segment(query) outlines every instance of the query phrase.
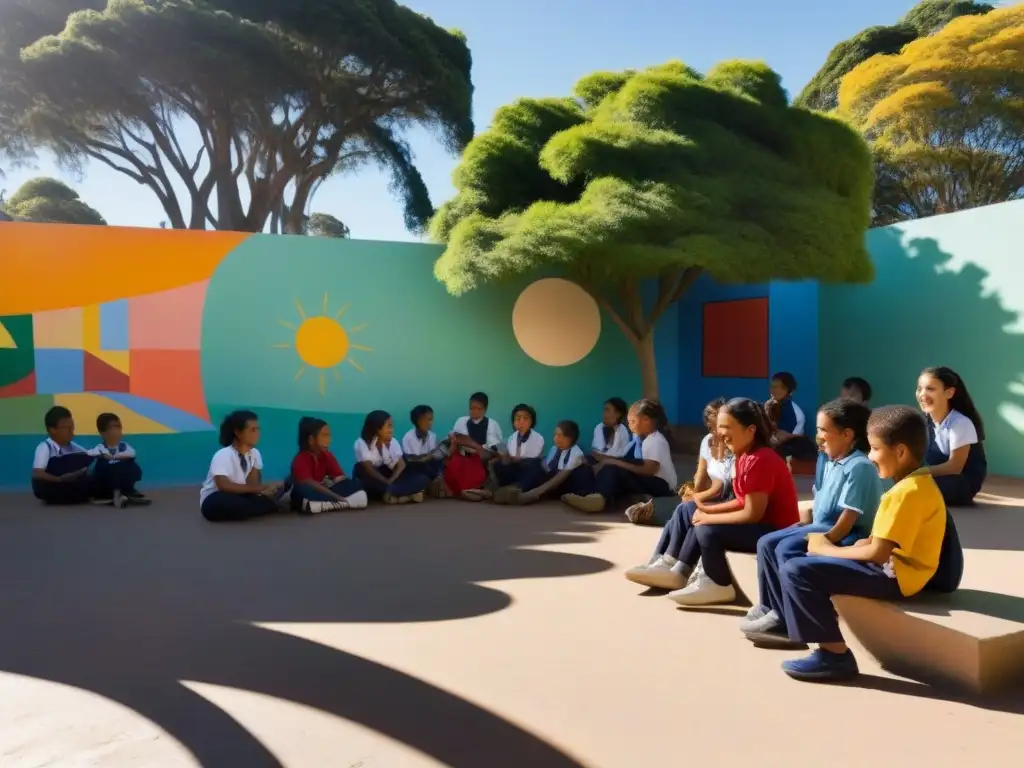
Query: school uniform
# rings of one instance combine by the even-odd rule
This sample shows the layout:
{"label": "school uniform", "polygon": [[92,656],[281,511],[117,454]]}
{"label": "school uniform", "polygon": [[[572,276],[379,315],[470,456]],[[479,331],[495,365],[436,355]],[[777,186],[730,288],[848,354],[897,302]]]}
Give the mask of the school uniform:
{"label": "school uniform", "polygon": [[727,449],[720,460],[714,456],[711,445],[711,434],[704,436],[699,448],[699,458],[704,460],[709,478],[713,481],[718,481],[726,485],[731,484],[731,480],[734,461],[734,457]]}
{"label": "school uniform", "polygon": [[[58,477],[89,468],[96,458],[81,446],[73,442],[63,446],[58,445],[52,438],[47,438],[38,445],[34,453],[32,470],[43,470],[52,475]],[[31,482],[34,496],[49,504],[76,504],[88,502],[94,492],[94,478],[86,475],[74,480],[57,482],[42,480],[33,477]]]}
{"label": "school uniform", "polygon": [[548,490],[544,497],[558,497],[565,494],[573,494],[585,496],[595,492],[595,478],[582,450],[578,445],[574,445],[563,451],[554,446],[549,451],[547,455],[523,480],[520,487],[524,494],[533,491],[568,469],[569,473],[562,482]]}
{"label": "school uniform", "polygon": [[664,435],[659,432],[654,432],[641,439],[635,436],[623,460],[639,463],[649,460],[658,462],[658,469],[654,475],[641,475],[617,466],[604,466],[596,475],[596,492],[604,497],[606,504],[623,495],[634,494],[647,495],[653,497],[674,496],[677,483],[677,475],[672,459],[670,447]]}
{"label": "school uniform", "polygon": [[407,466],[406,470],[426,475],[432,480],[442,474],[444,470],[444,461],[439,452],[439,440],[433,431],[421,433],[414,427],[403,436],[401,446],[406,457],[417,456],[417,457],[432,456],[425,461],[406,461]]}
{"label": "school uniform", "polygon": [[[424,492],[431,481],[425,475],[409,472],[407,467],[393,482],[391,480],[403,458],[403,453],[398,441],[393,439],[387,444],[381,444],[377,438],[373,438],[369,443],[360,438],[354,445],[356,460],[353,476],[359,481],[369,497],[375,499],[382,499],[387,496],[401,498]],[[384,482],[367,472],[366,463],[372,465],[376,472],[384,478]]]}
{"label": "school uniform", "polygon": [[987,461],[983,444],[979,439],[975,425],[968,417],[953,408],[938,425],[928,418],[929,444],[925,460],[926,466],[936,466],[947,462],[954,451],[963,446],[970,446],[965,465],[958,475],[935,476],[935,480],[948,506],[965,506],[973,504],[973,499],[981,489],[987,475]]}
{"label": "school uniform", "polygon": [[[361,483],[353,478],[348,478],[334,455],[329,451],[315,452],[304,449],[295,456],[291,465],[291,479],[293,483],[291,491],[291,507],[297,511],[304,509],[303,501],[318,502],[335,502],[337,496],[347,499],[363,490]],[[330,488],[334,495],[328,495],[316,488],[309,486],[308,482],[315,482]]]}
{"label": "school uniform", "polygon": [[517,431],[511,435],[506,444],[507,456],[516,457],[520,460],[506,462],[502,459],[496,460],[492,465],[499,487],[515,485],[520,486],[524,479],[530,476],[535,475],[542,462],[544,443],[543,435],[532,429],[524,434]]}
{"label": "school uniform", "polygon": [[779,431],[790,433],[793,437],[776,447],[776,451],[785,458],[791,457],[803,461],[812,461],[816,459],[818,448],[815,442],[805,435],[806,418],[802,409],[793,401],[792,397],[787,397],[779,403],[779,414],[776,426]]}
{"label": "school uniform", "polygon": [[130,496],[138,496],[135,486],[142,479],[142,471],[136,460],[136,452],[127,442],[121,441],[117,446],[108,446],[102,443],[89,451],[90,455],[97,457],[94,468],[95,488],[96,497],[104,499],[111,498],[117,492]]}
{"label": "school uniform", "polygon": [[[481,489],[487,480],[487,468],[479,455],[464,448],[453,452],[445,466],[444,473],[444,482],[448,489],[456,496],[467,490]],[[494,450],[503,442],[500,426],[493,420],[485,416],[479,420],[474,420],[468,417],[459,418],[452,429],[454,433],[467,436],[481,446]]]}
{"label": "school uniform", "polygon": [[[591,450],[615,458],[624,458],[633,440],[633,436],[625,425],[621,424],[609,427],[602,422],[597,425],[594,430]],[[591,461],[596,461],[592,455]]]}
{"label": "school uniform", "polygon": [[258,492],[254,487],[253,493],[233,493],[217,490],[216,477],[225,477],[232,482],[242,485],[246,484],[248,476],[255,471],[262,472],[263,464],[260,452],[253,447],[248,453],[241,453],[233,445],[217,450],[212,459],[209,470],[200,492],[200,509],[205,519],[212,522],[242,521],[274,513],[278,510],[276,500]]}

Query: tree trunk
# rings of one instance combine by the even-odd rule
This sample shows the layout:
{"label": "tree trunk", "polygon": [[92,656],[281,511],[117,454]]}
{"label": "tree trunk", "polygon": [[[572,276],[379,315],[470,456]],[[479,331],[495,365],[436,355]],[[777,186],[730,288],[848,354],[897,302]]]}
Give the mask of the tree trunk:
{"label": "tree trunk", "polygon": [[659,386],[654,343],[654,332],[653,327],[633,345],[640,363],[641,375],[642,396],[648,399],[659,400]]}

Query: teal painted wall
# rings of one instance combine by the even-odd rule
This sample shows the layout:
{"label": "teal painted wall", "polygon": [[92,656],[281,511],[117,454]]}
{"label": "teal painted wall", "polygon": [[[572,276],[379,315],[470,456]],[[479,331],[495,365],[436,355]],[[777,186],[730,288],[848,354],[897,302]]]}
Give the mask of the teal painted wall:
{"label": "teal painted wall", "polygon": [[1024,239],[1024,200],[877,229],[868,233],[868,245],[876,266],[876,280],[869,286],[822,285],[820,289],[819,361],[822,392],[836,391],[844,377],[857,374],[870,380],[875,392],[872,404],[913,403],[916,378],[922,368],[935,365],[951,366],[964,378],[983,417],[987,433],[986,449],[992,473],[1024,478],[1024,266],[1021,259],[1021,244]]}

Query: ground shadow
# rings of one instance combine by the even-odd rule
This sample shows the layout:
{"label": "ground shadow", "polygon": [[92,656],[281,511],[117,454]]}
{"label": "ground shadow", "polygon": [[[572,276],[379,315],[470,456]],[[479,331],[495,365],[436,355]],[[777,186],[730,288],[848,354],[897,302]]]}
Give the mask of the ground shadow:
{"label": "ground shadow", "polygon": [[0,636],[0,669],[83,688],[125,705],[160,726],[187,747],[203,766],[278,766],[278,761],[258,740],[224,712],[178,682],[186,680],[246,690],[310,706],[373,729],[456,768],[499,766],[573,768],[577,762],[546,742],[490,712],[407,674],[323,645],[255,626],[254,622],[410,622],[461,619],[501,610],[511,604],[509,595],[477,583],[495,580],[575,576],[603,571],[612,564],[596,558],[529,548],[590,539],[604,527],[545,508],[509,509],[445,502],[419,507],[309,518],[287,517],[240,525],[213,526],[200,519],[192,492],[165,492],[152,509],[130,513],[101,508],[48,510],[23,497],[4,497],[0,521],[5,533],[0,547],[0,612],[5,626]]}
{"label": "ground shadow", "polygon": [[939,595],[925,592],[911,600],[909,606],[913,612],[934,616],[949,616],[955,611],[968,612],[1024,624],[1024,597],[973,589],[958,589],[955,593]]}
{"label": "ground shadow", "polygon": [[962,546],[966,549],[983,550],[1024,550],[1024,508],[1012,506],[995,506],[984,504],[977,504],[971,507],[954,509],[953,514]]}
{"label": "ground shadow", "polygon": [[987,711],[1014,714],[1024,714],[1024,691],[1011,691],[999,694],[978,695],[955,690],[947,684],[937,683],[918,683],[905,679],[863,674],[845,686],[853,687],[885,693],[953,703],[963,704]]}

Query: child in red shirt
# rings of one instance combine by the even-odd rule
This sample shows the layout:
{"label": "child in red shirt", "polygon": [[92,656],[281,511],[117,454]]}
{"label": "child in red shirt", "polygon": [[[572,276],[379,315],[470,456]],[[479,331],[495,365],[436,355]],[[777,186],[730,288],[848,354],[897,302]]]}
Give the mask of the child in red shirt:
{"label": "child in red shirt", "polygon": [[770,431],[761,405],[747,398],[733,398],[720,409],[717,421],[718,435],[735,457],[733,484],[735,499],[719,503],[703,500],[696,503],[696,508],[686,523],[689,527],[678,560],[691,571],[700,564],[687,586],[668,595],[677,603],[686,607],[735,602],[736,593],[725,555],[727,551],[756,553],[758,541],[764,534],[796,524],[799,520],[797,489],[785,460],[770,447]]}
{"label": "child in red shirt", "polygon": [[329,450],[331,439],[330,428],[324,420],[304,416],[299,423],[298,437],[299,451],[291,464],[291,476],[294,484],[291,492],[292,506],[296,511],[307,514],[318,514],[322,512],[344,509],[359,509],[367,507],[367,496],[358,481],[346,477],[337,460]]}

